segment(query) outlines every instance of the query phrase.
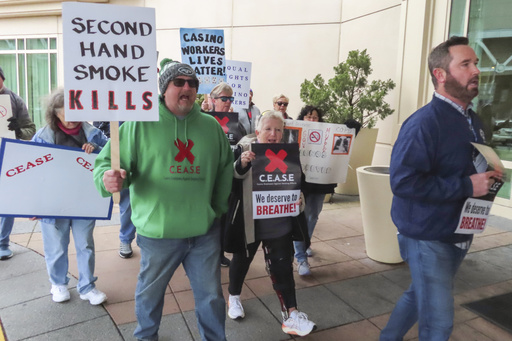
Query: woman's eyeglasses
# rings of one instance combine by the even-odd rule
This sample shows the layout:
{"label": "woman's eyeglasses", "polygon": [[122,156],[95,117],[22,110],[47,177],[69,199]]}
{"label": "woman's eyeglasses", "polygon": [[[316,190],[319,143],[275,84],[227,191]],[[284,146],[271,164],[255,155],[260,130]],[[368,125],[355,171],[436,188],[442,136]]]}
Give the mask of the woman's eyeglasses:
{"label": "woman's eyeglasses", "polygon": [[182,87],[186,84],[184,83],[188,83],[189,87],[194,88],[198,88],[199,86],[199,81],[195,79],[185,79],[177,78],[172,80],[174,86],[178,87]]}
{"label": "woman's eyeglasses", "polygon": [[275,103],[279,106],[283,106],[287,107],[288,105],[288,103],[286,102],[277,102]]}
{"label": "woman's eyeglasses", "polygon": [[231,102],[235,101],[234,100],[234,97],[233,96],[229,97],[231,96],[219,96],[221,97],[216,97],[213,99],[221,99],[223,103],[224,102],[227,102],[229,100]]}

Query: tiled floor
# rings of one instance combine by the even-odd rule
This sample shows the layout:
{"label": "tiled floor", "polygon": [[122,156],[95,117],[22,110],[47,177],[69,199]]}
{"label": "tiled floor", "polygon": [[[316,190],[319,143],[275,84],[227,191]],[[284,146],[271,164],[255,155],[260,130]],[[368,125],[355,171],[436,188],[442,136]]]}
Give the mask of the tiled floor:
{"label": "tiled floor", "polygon": [[[368,276],[379,276],[375,284],[379,286],[390,280],[385,276],[393,276],[395,272],[387,270],[406,269],[404,264],[389,265],[377,262],[366,256],[359,201],[357,197],[335,195],[332,203],[325,204],[312,241],[312,247],[315,253],[310,260],[313,276],[301,277],[295,274],[296,288],[300,289],[333,284],[332,292],[343,289],[347,304],[353,307],[360,304],[358,311],[364,315],[364,302],[350,301],[350,290],[357,290],[359,278],[367,291],[372,291],[372,284],[367,282]],[[135,321],[134,308],[134,292],[137,280],[140,256],[137,246],[133,242],[134,256],[129,259],[121,259],[118,254],[119,241],[118,237],[119,227],[118,222],[99,222],[95,230],[97,287],[107,293],[108,299],[105,307],[117,325],[123,325]],[[490,283],[480,288],[467,291],[461,290],[455,298],[457,306],[455,318],[456,325],[451,339],[468,341],[473,340],[512,340],[512,335],[488,322],[460,306],[460,304],[478,299],[512,291],[512,278],[496,283]],[[347,340],[377,340],[381,328],[386,324],[392,305],[382,306],[382,314],[328,329],[318,331],[301,339],[306,340],[338,341]],[[189,283],[183,269],[179,268],[170,282],[165,300],[164,315],[194,310],[194,303]],[[262,255],[257,255],[248,273],[242,295],[242,300],[260,299],[273,294],[271,283],[267,275]],[[512,232],[499,226],[490,226],[483,235],[478,235],[471,249],[471,253],[492,249],[512,243]],[[20,234],[13,234],[11,240],[16,243],[43,254],[43,246],[40,232],[28,232]],[[225,297],[227,298],[228,268],[222,268],[222,280]],[[77,275],[75,256],[70,256],[70,274]],[[408,340],[417,339],[417,332],[415,328],[406,335]],[[74,246],[70,244],[69,255],[75,255]],[[344,280],[348,283],[350,278],[350,286],[343,287]],[[404,280],[404,287],[408,286],[408,280]],[[401,292],[393,292],[398,297]]]}

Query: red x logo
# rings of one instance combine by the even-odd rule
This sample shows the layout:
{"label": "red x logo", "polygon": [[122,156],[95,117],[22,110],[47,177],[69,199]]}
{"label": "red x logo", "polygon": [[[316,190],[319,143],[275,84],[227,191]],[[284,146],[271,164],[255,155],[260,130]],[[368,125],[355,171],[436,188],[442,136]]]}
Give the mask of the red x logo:
{"label": "red x logo", "polygon": [[288,167],[284,161],[283,161],[287,155],[287,154],[284,150],[280,150],[277,154],[277,155],[272,151],[268,149],[267,149],[265,153],[265,155],[270,161],[270,163],[264,168],[268,172],[273,172],[277,167],[282,173],[286,173],[286,171]]}
{"label": "red x logo", "polygon": [[226,133],[227,135],[229,128],[227,126],[228,121],[229,123],[229,119],[228,117],[224,117],[223,119],[218,118],[220,117],[215,116],[216,119],[220,124],[225,134]]}
{"label": "red x logo", "polygon": [[186,146],[182,141],[178,139],[176,140],[175,140],[174,144],[179,150],[178,154],[176,155],[175,160],[178,162],[182,162],[185,158],[191,163],[189,164],[193,164],[195,157],[192,153],[191,150],[194,145],[193,140],[192,142],[189,138]]}

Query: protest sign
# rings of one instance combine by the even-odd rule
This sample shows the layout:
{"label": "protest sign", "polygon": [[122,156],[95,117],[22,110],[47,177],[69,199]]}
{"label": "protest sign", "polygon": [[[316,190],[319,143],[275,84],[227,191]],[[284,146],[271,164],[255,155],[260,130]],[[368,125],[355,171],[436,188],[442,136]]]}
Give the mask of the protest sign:
{"label": "protest sign", "polygon": [[246,109],[249,108],[250,100],[249,101],[250,89],[251,68],[252,64],[249,62],[236,61],[230,60],[226,60],[226,82],[232,87],[234,100],[232,104],[233,111],[238,112],[242,109]]}
{"label": "protest sign", "polygon": [[112,202],[110,198],[102,198],[94,186],[92,173],[97,153],[87,154],[80,149],[50,144],[46,144],[8,139],[2,139],[0,147],[0,215],[6,216],[52,218],[89,219],[110,219],[112,210]]}
{"label": "protest sign", "polygon": [[151,8],[71,2],[63,2],[63,25],[64,71],[65,99],[65,117],[67,121],[158,121],[157,57],[156,40],[155,9]]}
{"label": "protest sign", "polygon": [[200,29],[180,28],[181,48],[181,53],[182,63],[188,64],[195,70],[196,74],[200,81],[200,85],[198,91],[199,94],[209,94],[214,87],[225,80],[225,69],[226,63],[225,59],[224,30]]}
{"label": "protest sign", "polygon": [[302,168],[308,182],[321,184],[340,183],[344,183],[347,175],[349,161],[352,150],[352,145],[355,135],[355,129],[351,129],[344,125],[296,120],[287,120],[285,130],[283,136],[283,140],[288,143],[298,143],[300,150],[300,160]]}
{"label": "protest sign", "polygon": [[299,213],[299,206],[301,179],[301,171],[298,144],[280,144],[252,144],[251,149],[255,154],[255,160],[252,161],[252,172],[253,190],[252,194],[253,204],[253,219],[263,219],[292,216],[297,216]]}
{"label": "protest sign", "polygon": [[242,131],[238,118],[238,113],[226,112],[209,112],[218,121],[227,137],[229,142],[232,149],[233,150],[241,138],[245,135]]}
{"label": "protest sign", "polygon": [[12,117],[12,108],[10,99],[10,95],[4,94],[0,96],[0,137],[11,138],[15,139],[15,135],[14,131],[9,130],[8,127],[9,122],[6,120]]}
{"label": "protest sign", "polygon": [[[481,233],[485,230],[488,218],[495,198],[504,183],[503,179],[491,179],[495,182],[491,186],[487,195],[480,197],[471,197],[466,200],[463,207],[457,228],[454,233],[467,234],[474,234]],[[484,157],[489,169],[504,172],[504,166],[499,157],[492,148],[481,144],[473,143],[472,144],[480,153],[480,155]],[[482,172],[486,171],[488,169],[482,169]]]}

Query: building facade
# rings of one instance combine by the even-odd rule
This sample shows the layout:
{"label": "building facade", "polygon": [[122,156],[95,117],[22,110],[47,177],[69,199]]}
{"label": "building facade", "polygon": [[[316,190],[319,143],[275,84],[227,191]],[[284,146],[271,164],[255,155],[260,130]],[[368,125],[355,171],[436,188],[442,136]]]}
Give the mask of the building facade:
{"label": "building facade", "polygon": [[[512,24],[507,16],[512,10],[512,2],[507,0],[319,0],[314,2],[302,0],[266,0],[254,1],[232,0],[202,0],[190,1],[164,0],[97,0],[89,2],[129,6],[152,7],[156,9],[157,43],[160,58],[180,59],[180,27],[224,29],[227,59],[252,62],[251,86],[254,92],[254,101],[261,110],[272,109],[272,97],[282,93],[290,98],[288,113],[293,117],[297,116],[303,104],[299,96],[301,82],[321,74],[326,80],[334,75],[333,67],[345,59],[350,50],[365,49],[372,58],[372,79],[392,79],[398,85],[386,98],[396,112],[377,124],[379,130],[373,164],[388,164],[393,143],[403,121],[417,109],[429,101],[434,91],[427,66],[427,57],[431,49],[451,35],[467,35],[480,58],[481,80],[481,93],[475,101],[475,108],[488,124],[489,140],[507,169],[508,179],[493,208],[497,214],[512,217],[512,205],[510,179],[512,170]],[[62,21],[61,16],[62,1],[32,0],[28,1],[0,0],[0,63],[6,74],[6,84],[25,98],[38,128],[45,123],[42,100],[54,87],[63,85]]]}

